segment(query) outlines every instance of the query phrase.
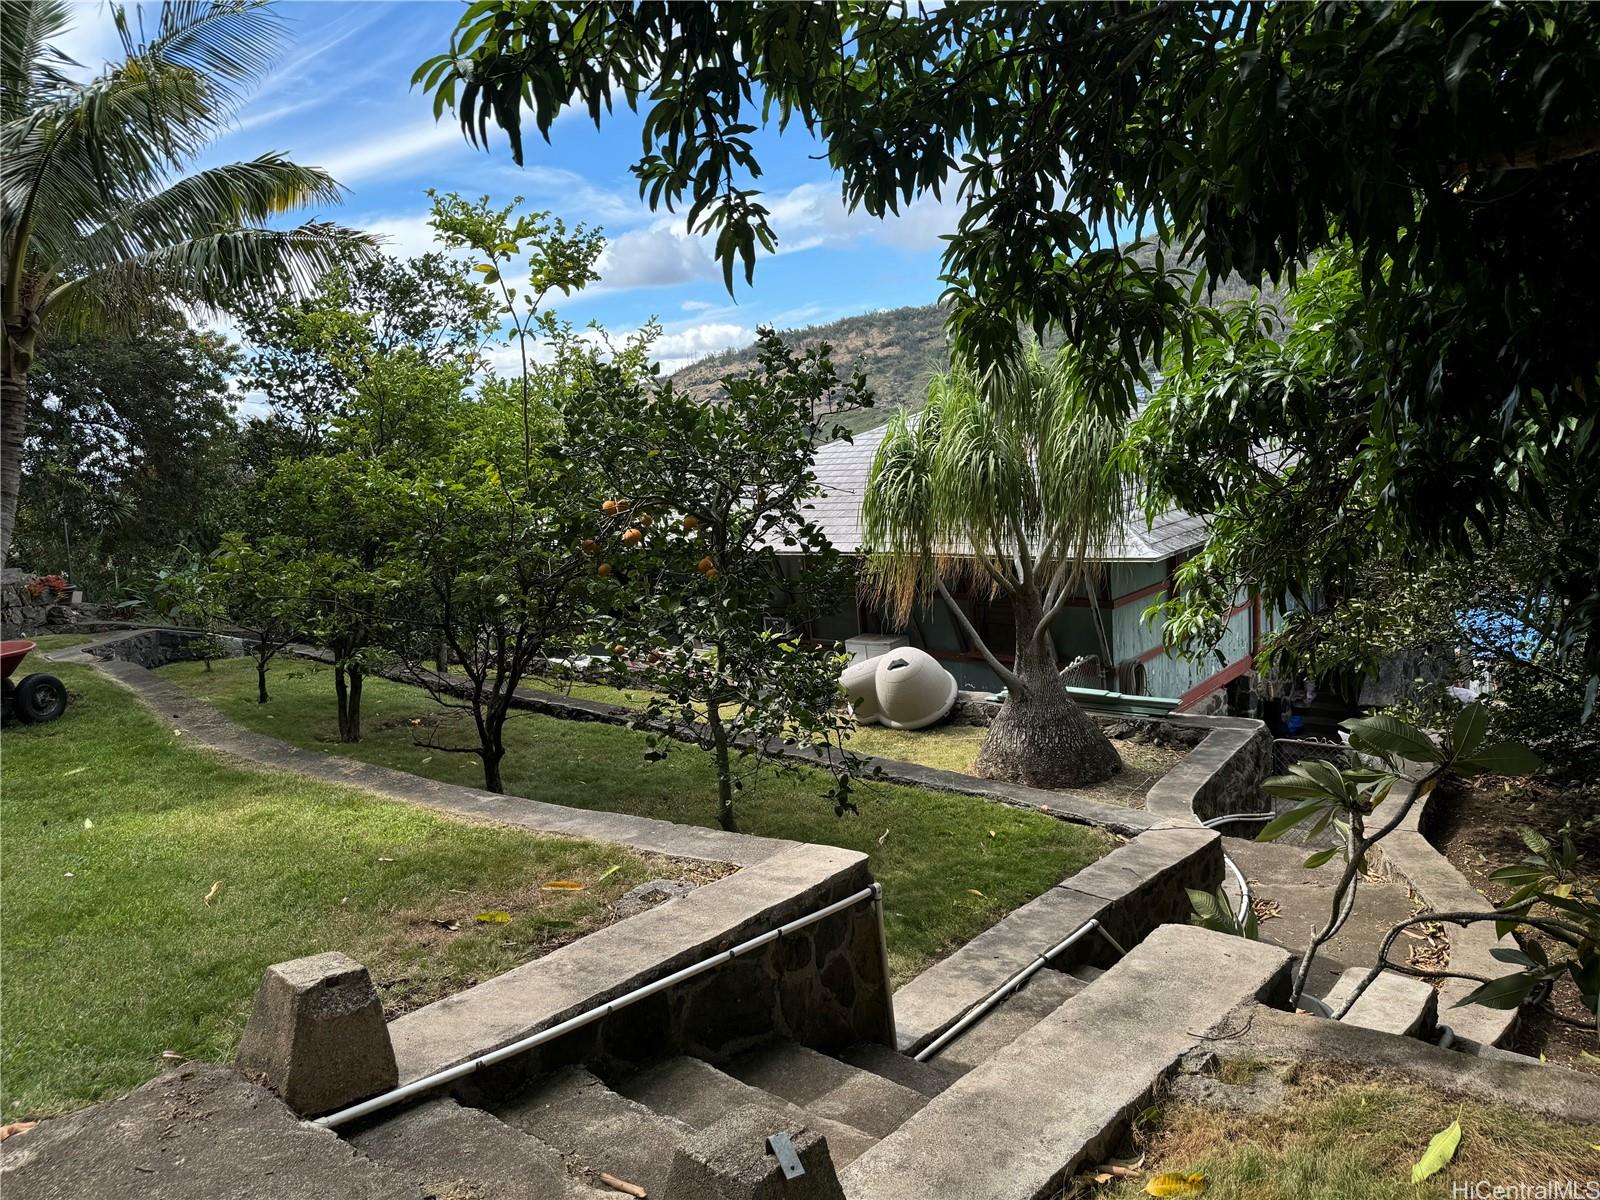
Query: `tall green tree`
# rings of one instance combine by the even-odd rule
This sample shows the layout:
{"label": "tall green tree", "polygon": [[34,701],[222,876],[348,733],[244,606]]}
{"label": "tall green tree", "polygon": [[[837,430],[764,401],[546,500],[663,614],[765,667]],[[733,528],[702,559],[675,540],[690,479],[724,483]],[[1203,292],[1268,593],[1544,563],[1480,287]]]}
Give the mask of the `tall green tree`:
{"label": "tall green tree", "polygon": [[[604,122],[617,100],[643,111],[643,153],[634,169],[651,206],[684,207],[689,226],[711,237],[728,277],[777,245],[751,134],[760,122],[801,125],[823,143],[846,205],[883,217],[919,197],[953,194],[961,212],[943,257],[949,319],[958,347],[988,369],[1011,359],[1022,327],[1059,326],[1101,375],[1100,402],[1131,411],[1150,362],[1193,337],[1187,262],[1212,279],[1287,280],[1318,253],[1349,243],[1360,288],[1349,328],[1382,369],[1363,375],[1358,398],[1369,426],[1393,442],[1393,453],[1361,461],[1361,485],[1409,540],[1465,551],[1475,535],[1498,539],[1513,506],[1550,520],[1545,491],[1568,486],[1587,510],[1600,504],[1600,439],[1594,435],[1593,400],[1600,370],[1600,7],[1538,0],[1521,3],[1168,3],[873,5],[838,3],[540,3],[488,0],[468,8],[447,52],[421,65],[416,77],[480,144],[499,125],[520,160],[524,119],[548,139],[558,114],[575,106]],[[1572,539],[1571,560],[1545,578],[1570,600],[1567,645],[1600,674],[1600,639],[1583,636],[1600,617],[1600,546]],[[1122,242],[1145,233],[1176,249],[1171,257],[1135,255]]]}
{"label": "tall green tree", "polygon": [[238,437],[229,382],[237,361],[237,349],[219,334],[195,328],[176,311],[153,315],[135,336],[90,334],[72,343],[50,342],[41,349],[31,376],[35,404],[21,468],[21,488],[14,541],[16,558],[33,569],[64,573],[96,600],[116,599],[125,585],[143,584],[152,563],[165,561],[177,544],[208,553],[223,531],[236,524],[244,501],[236,464]]}
{"label": "tall green tree", "polygon": [[[810,637],[810,623],[835,611],[853,594],[855,564],[832,545],[809,511],[820,489],[813,467],[817,442],[846,434],[834,418],[871,402],[863,377],[840,378],[825,344],[797,356],[768,328],[759,335],[759,369],[724,379],[716,402],[708,404],[667,384],[651,389],[616,369],[598,372],[595,386],[575,395],[569,407],[569,436],[574,455],[595,466],[613,494],[588,514],[591,570],[610,585],[598,626],[617,680],[654,693],[641,723],[671,722],[677,735],[713,756],[719,823],[728,831],[737,828],[737,799],[747,778],[762,770],[796,771],[794,760],[770,753],[777,738],[809,748],[833,777],[829,794],[839,812],[849,807],[852,761],[842,748],[852,724],[837,678],[845,662],[839,646]],[[665,758],[676,738],[651,733],[649,758]]]}
{"label": "tall green tree", "polygon": [[[1005,685],[1008,698],[990,727],[974,766],[979,775],[1048,787],[1096,784],[1121,770],[1121,759],[1099,727],[1071,700],[1061,676],[1051,626],[1093,575],[1093,560],[1111,545],[1125,511],[1124,477],[1115,467],[1123,427],[1093,404],[1077,354],[1066,348],[1048,357],[1029,347],[1018,368],[983,379],[961,365],[933,379],[922,414],[897,413],[878,449],[863,502],[864,532],[874,552],[868,568],[880,594],[904,621],[919,602],[935,592]],[[1015,655],[1008,665],[987,645],[949,588],[950,581],[1007,597],[1015,615]]]}
{"label": "tall green tree", "polygon": [[0,189],[0,238],[4,247],[4,276],[0,299],[4,343],[0,350],[0,563],[12,538],[30,406],[30,374],[41,336],[69,338],[80,329],[134,327],[144,316],[175,298],[203,308],[224,309],[244,296],[282,293],[310,284],[332,265],[338,252],[366,244],[365,236],[313,219],[291,229],[269,228],[266,222],[307,204],[337,202],[339,187],[325,172],[297,164],[279,154],[183,173],[228,126],[242,91],[272,67],[283,27],[272,11],[251,0],[166,2],[148,40],[122,6],[112,9],[126,58],[84,84],[57,43],[72,23],[73,8],[60,0],[19,0],[7,4],[0,28],[0,154],[6,166]]}

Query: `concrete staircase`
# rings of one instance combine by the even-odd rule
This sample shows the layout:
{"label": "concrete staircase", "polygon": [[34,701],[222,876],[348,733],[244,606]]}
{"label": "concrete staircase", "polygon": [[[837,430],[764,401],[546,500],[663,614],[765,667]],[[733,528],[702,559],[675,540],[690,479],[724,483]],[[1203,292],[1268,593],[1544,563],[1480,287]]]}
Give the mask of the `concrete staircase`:
{"label": "concrete staircase", "polygon": [[599,1200],[617,1179],[669,1200],[675,1159],[700,1153],[724,1122],[737,1125],[746,1141],[756,1132],[822,1134],[848,1200],[970,1196],[971,1200],[1030,1200],[1047,1195],[1084,1160],[1121,1134],[1126,1117],[1177,1059],[1239,1006],[1267,997],[1281,985],[1288,956],[1275,948],[1185,927],[1167,926],[1107,972],[1042,970],[927,1064],[882,1046],[860,1045],[833,1056],[787,1042],[773,1042],[718,1065],[679,1055],[604,1081],[583,1067],[568,1067],[537,1081],[524,1093],[474,1109],[436,1098],[379,1118],[348,1136],[357,1152],[446,1200]]}

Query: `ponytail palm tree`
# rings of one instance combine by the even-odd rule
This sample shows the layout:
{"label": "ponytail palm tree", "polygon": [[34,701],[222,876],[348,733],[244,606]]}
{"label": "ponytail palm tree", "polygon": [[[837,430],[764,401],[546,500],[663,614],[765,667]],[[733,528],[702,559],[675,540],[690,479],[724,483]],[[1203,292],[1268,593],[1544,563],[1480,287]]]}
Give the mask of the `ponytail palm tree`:
{"label": "ponytail palm tree", "polygon": [[261,3],[244,0],[168,0],[148,41],[120,7],[113,10],[126,58],[86,83],[73,78],[74,63],[53,44],[71,24],[71,8],[60,0],[6,0],[0,30],[0,235],[4,246],[0,399],[3,403],[3,505],[0,509],[0,564],[12,537],[29,409],[28,375],[40,335],[71,337],[91,328],[135,327],[143,315],[175,302],[201,311],[221,309],[242,299],[287,294],[311,284],[349,250],[370,244],[365,236],[315,220],[287,229],[266,228],[266,221],[303,205],[338,201],[340,188],[327,174],[271,153],[252,160],[185,173],[185,169],[227,126],[242,91],[273,63],[282,25]]}
{"label": "ponytail palm tree", "polygon": [[[1089,401],[1070,347],[1048,358],[1034,345],[1001,383],[990,385],[959,365],[931,380],[926,408],[918,416],[901,411],[892,419],[874,462],[862,508],[866,535],[874,551],[868,567],[870,585],[902,622],[920,599],[935,593],[1008,689],[1008,697],[984,740],[975,768],[981,776],[1047,787],[1095,784],[1120,770],[1120,758],[1100,729],[1070,698],[1060,677],[1051,625],[1091,576],[1093,562],[1110,542],[1124,512],[1123,480],[1114,465],[1122,427],[1101,415]],[[1015,616],[1016,653],[1008,666],[984,640],[952,594],[949,585],[970,585],[1010,599]]]}

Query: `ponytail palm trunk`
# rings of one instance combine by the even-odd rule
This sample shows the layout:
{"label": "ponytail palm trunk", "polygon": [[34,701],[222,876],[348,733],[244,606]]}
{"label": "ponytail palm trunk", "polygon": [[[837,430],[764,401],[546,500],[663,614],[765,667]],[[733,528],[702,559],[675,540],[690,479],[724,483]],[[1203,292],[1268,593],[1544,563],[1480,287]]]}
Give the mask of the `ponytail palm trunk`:
{"label": "ponytail palm trunk", "polygon": [[184,170],[229,124],[239,89],[259,78],[273,62],[281,26],[269,10],[248,0],[191,0],[164,4],[153,38],[140,41],[122,8],[113,8],[126,58],[86,84],[72,77],[73,62],[54,47],[74,15],[63,0],[7,0],[0,28],[0,239],[4,249],[0,383],[5,408],[0,443],[0,564],[10,547],[20,483],[19,470],[30,415],[29,374],[40,336],[69,338],[107,326],[136,327],[141,317],[174,303],[202,310],[221,310],[243,300],[304,289],[350,251],[370,248],[370,238],[314,220],[289,229],[268,228],[265,222],[305,204],[337,201],[340,189],[328,175],[275,154],[185,174]]}
{"label": "ponytail palm trunk", "polygon": [[[867,538],[873,548],[868,577],[878,596],[903,623],[918,603],[935,594],[1007,688],[1007,698],[986,736],[974,769],[983,777],[1046,787],[1081,786],[1100,782],[1121,770],[1120,758],[1098,726],[1070,697],[1062,680],[1051,628],[1074,594],[1093,579],[1094,565],[1119,526],[1125,503],[1121,476],[1113,466],[1121,427],[1098,413],[1086,395],[1070,348],[1047,360],[1033,347],[1004,382],[990,387],[961,367],[930,382],[927,407],[917,416],[901,412],[892,419],[873,466],[863,507]],[[1009,663],[981,635],[951,592],[952,584],[1010,599],[1017,642]]]}

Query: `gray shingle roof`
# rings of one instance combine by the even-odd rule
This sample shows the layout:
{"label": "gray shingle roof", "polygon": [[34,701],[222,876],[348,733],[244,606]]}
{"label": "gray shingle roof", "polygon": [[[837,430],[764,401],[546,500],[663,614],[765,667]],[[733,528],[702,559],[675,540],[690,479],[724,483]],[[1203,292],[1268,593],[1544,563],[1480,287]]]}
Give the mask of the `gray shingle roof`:
{"label": "gray shingle roof", "polygon": [[[818,448],[814,466],[824,494],[812,502],[813,515],[839,550],[855,553],[864,547],[860,509],[873,461],[888,427],[881,426],[857,435],[853,442],[833,441]],[[1131,499],[1118,538],[1103,557],[1105,562],[1157,562],[1200,545],[1206,538],[1203,519],[1174,509],[1148,523]]]}

